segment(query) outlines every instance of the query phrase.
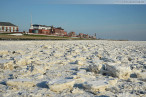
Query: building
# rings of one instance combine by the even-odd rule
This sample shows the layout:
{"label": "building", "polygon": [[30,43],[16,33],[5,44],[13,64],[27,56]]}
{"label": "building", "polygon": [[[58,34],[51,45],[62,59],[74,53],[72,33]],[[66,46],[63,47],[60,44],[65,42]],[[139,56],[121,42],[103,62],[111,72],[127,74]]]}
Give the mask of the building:
{"label": "building", "polygon": [[72,37],[76,37],[76,33],[75,32],[71,32],[67,34],[69,35],[67,36]]}
{"label": "building", "polygon": [[13,32],[18,32],[18,26],[15,25],[9,22],[0,22],[0,32],[8,32],[6,33]]}
{"label": "building", "polygon": [[58,28],[54,28],[53,32],[54,30],[54,35],[61,36],[67,36],[67,32],[63,31],[65,30],[60,27],[56,27]]}
{"label": "building", "polygon": [[79,37],[82,38],[83,38],[84,33],[83,35],[83,33],[79,33]]}
{"label": "building", "polygon": [[29,33],[38,34],[52,35],[61,36],[66,36],[67,34],[67,32],[63,31],[65,30],[60,27],[54,28],[56,27],[43,25],[34,24],[33,26],[32,24],[29,30]]}
{"label": "building", "polygon": [[31,23],[31,26],[29,30],[29,33],[40,34],[51,34],[52,31],[53,33],[52,26],[40,25],[36,24],[32,25]]}
{"label": "building", "polygon": [[89,38],[89,35],[87,34],[79,33],[79,37],[82,38]]}

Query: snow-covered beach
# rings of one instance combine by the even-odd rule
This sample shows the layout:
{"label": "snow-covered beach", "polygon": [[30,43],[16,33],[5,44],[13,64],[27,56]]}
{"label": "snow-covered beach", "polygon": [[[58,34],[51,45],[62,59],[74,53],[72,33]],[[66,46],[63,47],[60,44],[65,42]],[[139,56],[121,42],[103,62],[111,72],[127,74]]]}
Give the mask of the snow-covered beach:
{"label": "snow-covered beach", "polygon": [[146,97],[146,41],[117,41],[95,40],[81,40],[79,41],[0,41],[0,97],[47,97],[92,97],[96,96],[103,97],[131,97]]}

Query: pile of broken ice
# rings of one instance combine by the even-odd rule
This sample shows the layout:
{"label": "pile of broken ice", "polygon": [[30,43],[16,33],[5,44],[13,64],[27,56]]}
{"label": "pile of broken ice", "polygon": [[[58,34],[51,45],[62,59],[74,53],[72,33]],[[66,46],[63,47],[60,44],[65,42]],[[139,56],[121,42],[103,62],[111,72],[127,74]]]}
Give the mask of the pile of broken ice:
{"label": "pile of broken ice", "polygon": [[121,97],[125,96],[126,97],[142,97],[146,96],[146,42],[134,41],[105,41],[96,40],[92,41],[6,41],[0,43],[0,97],[27,96],[39,97],[54,96],[52,97],[69,96],[73,97],[86,96],[107,96],[111,97],[116,96]]}

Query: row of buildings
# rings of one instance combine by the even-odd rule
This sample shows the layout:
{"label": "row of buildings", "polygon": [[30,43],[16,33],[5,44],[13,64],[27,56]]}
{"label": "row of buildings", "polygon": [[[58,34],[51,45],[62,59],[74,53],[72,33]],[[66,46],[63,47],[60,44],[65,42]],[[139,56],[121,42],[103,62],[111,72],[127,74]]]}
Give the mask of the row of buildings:
{"label": "row of buildings", "polygon": [[[90,36],[87,34],[79,33],[79,35],[75,35],[77,34],[74,32],[66,33],[68,32],[64,31],[64,29],[60,27],[48,26],[45,25],[31,24],[28,34],[39,34],[46,35],[61,36],[65,36],[77,38],[79,37],[80,38],[96,38],[96,36]],[[16,33],[21,33],[23,32],[19,32],[19,30],[18,26],[15,25],[11,23],[7,22],[0,22],[0,31],[1,33],[5,32],[7,33],[11,32]]]}
{"label": "row of buildings", "polygon": [[60,27],[56,27],[58,28],[52,26],[40,25],[36,24],[32,25],[31,23],[31,26],[29,30],[29,33],[38,34],[52,35],[61,36],[67,36],[67,32],[65,31],[63,31],[65,30]]}
{"label": "row of buildings", "polygon": [[95,36],[90,36],[87,34],[79,33],[79,35],[75,35],[77,34],[74,32],[69,32],[68,35],[66,31],[63,31],[65,30],[60,27],[56,27],[58,28],[52,26],[40,25],[36,24],[32,25],[31,23],[31,26],[29,30],[29,33],[38,34],[52,35],[59,36],[64,36],[82,38],[96,38],[96,34]]}

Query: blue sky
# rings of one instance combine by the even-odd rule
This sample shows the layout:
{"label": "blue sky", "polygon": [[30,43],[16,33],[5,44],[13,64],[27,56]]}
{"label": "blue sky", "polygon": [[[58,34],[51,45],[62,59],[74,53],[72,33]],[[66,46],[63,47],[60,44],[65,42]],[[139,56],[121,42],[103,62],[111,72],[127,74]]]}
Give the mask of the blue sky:
{"label": "blue sky", "polygon": [[[31,14],[32,14],[32,24],[52,25],[56,27],[60,27],[64,28],[66,32],[74,31],[78,34],[79,33],[85,33],[91,35],[97,34],[97,38],[112,39],[117,39],[138,40],[146,40],[146,5],[144,4],[142,5],[138,4],[134,5],[126,4],[127,5],[121,4],[116,4],[118,5],[110,4],[62,4],[56,3],[52,4],[51,0],[39,0],[2,0],[0,4],[0,21],[6,22],[10,22],[19,26],[20,30],[21,31],[25,30],[27,32],[30,26]],[[54,2],[57,1],[58,0],[54,0]]]}

